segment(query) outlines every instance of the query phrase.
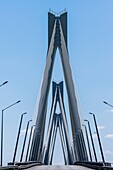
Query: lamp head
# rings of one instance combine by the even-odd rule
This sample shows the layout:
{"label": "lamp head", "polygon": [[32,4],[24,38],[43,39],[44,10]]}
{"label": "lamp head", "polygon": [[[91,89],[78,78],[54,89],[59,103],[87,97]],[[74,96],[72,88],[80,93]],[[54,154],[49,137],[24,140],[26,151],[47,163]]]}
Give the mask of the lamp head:
{"label": "lamp head", "polygon": [[93,113],[89,112],[89,114],[94,115]]}
{"label": "lamp head", "polygon": [[25,112],[21,115],[23,115],[27,114],[27,112]]}
{"label": "lamp head", "polygon": [[20,103],[22,101],[20,100],[19,100],[15,103]]}
{"label": "lamp head", "polygon": [[9,82],[7,81],[6,81],[2,84],[4,85]]}
{"label": "lamp head", "polygon": [[31,120],[27,121],[29,122],[33,121]]}
{"label": "lamp head", "polygon": [[105,101],[103,101],[104,104],[109,104]]}
{"label": "lamp head", "polygon": [[86,119],[83,120],[88,122],[88,120]]}

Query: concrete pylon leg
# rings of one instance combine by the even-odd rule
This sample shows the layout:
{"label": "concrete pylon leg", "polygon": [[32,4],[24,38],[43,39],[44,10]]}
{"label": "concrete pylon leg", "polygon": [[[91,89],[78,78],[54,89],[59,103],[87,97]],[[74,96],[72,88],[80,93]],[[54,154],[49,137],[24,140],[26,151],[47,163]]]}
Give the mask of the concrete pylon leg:
{"label": "concrete pylon leg", "polygon": [[65,165],[69,164],[67,162],[66,151],[66,147],[63,134],[62,124],[61,113],[59,116],[59,131],[62,145],[62,147],[64,158]]}

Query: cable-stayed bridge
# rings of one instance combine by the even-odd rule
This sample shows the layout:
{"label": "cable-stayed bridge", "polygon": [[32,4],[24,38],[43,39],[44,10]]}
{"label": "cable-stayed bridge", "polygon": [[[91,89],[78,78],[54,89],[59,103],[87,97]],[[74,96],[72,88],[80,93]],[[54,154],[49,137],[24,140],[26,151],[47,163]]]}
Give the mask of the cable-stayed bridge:
{"label": "cable-stayed bridge", "polygon": [[[21,158],[19,163],[15,163],[16,152],[14,153],[13,162],[9,163],[9,165],[5,167],[1,167],[1,169],[28,169],[33,170],[38,169],[36,170],[44,169],[42,170],[49,169],[63,169],[63,170],[67,169],[80,170],[85,169],[83,170],[92,169],[112,169],[109,164],[105,162],[104,156],[101,147],[102,158],[102,162],[98,162],[94,146],[93,141],[92,141],[94,156],[96,157],[92,158],[91,152],[87,134],[87,132],[85,137],[84,135],[81,123],[80,116],[78,108],[77,98],[75,90],[69,58],[67,38],[67,12],[65,11],[60,14],[56,15],[52,12],[48,12],[48,46],[46,59],[46,63],[43,77],[42,81],[37,113],[36,122],[31,142],[29,142],[29,150],[27,150],[27,155],[25,160],[23,160],[23,154],[24,150],[22,150]],[[69,124],[68,126],[67,115],[64,99],[64,89],[63,91],[64,81],[57,83],[52,80],[52,74],[54,67],[54,62],[56,54],[58,48],[61,60],[64,76],[65,83],[67,92],[69,112],[70,116],[70,123],[72,135],[72,141],[70,141]],[[64,159],[64,165],[52,165],[53,163],[54,149],[58,131],[59,131],[62,148],[63,155]],[[45,133],[48,104],[51,106],[49,121],[48,125],[47,130],[46,142],[44,141]],[[51,83],[52,85],[52,103],[49,102],[48,99]],[[60,112],[57,114],[57,104],[59,107]],[[87,137],[87,140],[84,138]],[[73,145],[70,144],[73,142]]]}

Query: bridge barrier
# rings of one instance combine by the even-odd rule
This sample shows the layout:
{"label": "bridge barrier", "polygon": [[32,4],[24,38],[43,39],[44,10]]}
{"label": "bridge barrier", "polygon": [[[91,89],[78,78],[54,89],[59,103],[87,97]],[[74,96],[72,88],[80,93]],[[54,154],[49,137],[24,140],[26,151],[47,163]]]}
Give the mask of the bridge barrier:
{"label": "bridge barrier", "polygon": [[4,166],[0,167],[0,170],[13,170],[26,169],[36,166],[40,166],[44,165],[42,162],[32,161],[27,162],[29,161],[25,162],[19,162],[15,163],[15,164],[11,162],[7,164],[9,165],[8,166]]}
{"label": "bridge barrier", "polygon": [[84,162],[86,161],[82,162],[78,161],[79,162],[75,162],[74,165],[78,165],[86,167],[97,170],[113,170],[113,167],[111,167],[111,163],[106,162],[105,164],[101,162]]}

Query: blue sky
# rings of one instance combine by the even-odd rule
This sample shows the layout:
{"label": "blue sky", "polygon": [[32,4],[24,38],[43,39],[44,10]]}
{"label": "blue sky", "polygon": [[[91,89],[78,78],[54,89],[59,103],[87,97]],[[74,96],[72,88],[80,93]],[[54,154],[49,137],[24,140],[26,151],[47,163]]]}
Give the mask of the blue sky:
{"label": "blue sky", "polygon": [[[4,112],[4,164],[7,162],[12,160],[12,155],[14,148],[16,135],[21,114],[26,111],[28,114],[24,117],[22,129],[25,129],[27,121],[33,117],[35,105],[42,77],[46,59],[46,55],[48,43],[48,18],[47,14],[50,8],[56,12],[60,12],[66,8],[68,15],[68,45],[70,57],[70,61],[72,69],[75,86],[79,99],[83,117],[90,120],[92,127],[92,132],[95,131],[92,117],[87,113],[91,112],[95,113],[100,129],[100,133],[106,160],[112,162],[113,162],[113,122],[112,124],[113,116],[113,109],[103,104],[102,101],[105,100],[113,105],[113,56],[113,0],[53,0],[42,1],[33,0],[1,0],[0,3],[0,76],[1,85],[5,80],[9,80],[8,84],[0,88],[0,108],[1,110],[20,99],[22,102],[16,105]],[[59,57],[57,53],[56,58],[53,79],[58,82],[63,80],[63,74],[61,74],[62,70]],[[19,144],[19,148],[17,156],[17,160],[19,160],[23,137],[21,134],[21,139]],[[62,159],[56,161],[58,152],[56,147],[55,150],[56,156],[53,161],[60,164]],[[95,137],[95,144],[97,148],[99,146]],[[99,152],[98,154],[98,160],[101,160]]]}

